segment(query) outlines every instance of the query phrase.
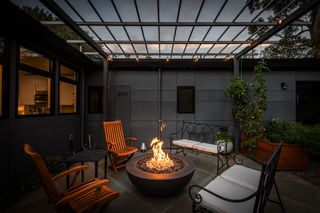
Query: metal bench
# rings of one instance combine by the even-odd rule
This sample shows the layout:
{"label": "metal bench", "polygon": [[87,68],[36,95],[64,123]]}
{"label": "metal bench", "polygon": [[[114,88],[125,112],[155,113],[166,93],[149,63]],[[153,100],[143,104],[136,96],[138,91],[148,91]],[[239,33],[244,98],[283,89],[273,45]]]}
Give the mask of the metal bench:
{"label": "metal bench", "polygon": [[[176,154],[181,152],[186,155],[184,150],[185,148],[195,150],[196,152],[200,151],[217,156],[217,174],[220,172],[218,171],[226,165],[229,169],[228,156],[232,150],[232,147],[225,141],[215,142],[215,136],[218,131],[227,131],[227,126],[222,126],[213,124],[199,123],[195,122],[183,121],[181,129],[178,131],[169,135],[170,145],[170,154],[174,146],[176,149]],[[220,156],[225,156],[225,161],[224,159]]]}

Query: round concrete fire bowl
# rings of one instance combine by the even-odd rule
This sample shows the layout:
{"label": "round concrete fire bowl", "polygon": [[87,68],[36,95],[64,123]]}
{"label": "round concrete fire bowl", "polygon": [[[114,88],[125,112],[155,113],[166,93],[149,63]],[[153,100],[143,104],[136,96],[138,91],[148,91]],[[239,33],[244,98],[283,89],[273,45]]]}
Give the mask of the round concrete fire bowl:
{"label": "round concrete fire bowl", "polygon": [[145,193],[158,196],[164,196],[171,195],[177,193],[182,190],[185,186],[191,179],[193,175],[195,166],[193,162],[189,159],[185,157],[168,154],[170,158],[175,158],[183,162],[184,166],[177,171],[168,173],[164,173],[160,174],[144,171],[137,166],[138,162],[146,158],[150,158],[152,154],[144,154],[146,155],[139,156],[132,159],[126,164],[126,170],[129,177],[132,183],[140,190]]}

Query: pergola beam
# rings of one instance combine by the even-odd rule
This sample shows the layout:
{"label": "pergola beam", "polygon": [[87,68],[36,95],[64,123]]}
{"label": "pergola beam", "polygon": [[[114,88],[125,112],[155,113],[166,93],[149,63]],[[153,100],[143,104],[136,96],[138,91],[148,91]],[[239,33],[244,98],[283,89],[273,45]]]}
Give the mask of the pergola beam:
{"label": "pergola beam", "polygon": [[[79,21],[74,23],[78,25],[79,26],[277,26],[277,22],[101,22],[92,22],[94,21],[85,22]],[[41,21],[41,23],[48,26],[53,25],[64,25],[66,24],[62,21]],[[304,26],[311,25],[311,22],[307,22],[297,21],[291,24],[291,25],[296,26]]]}
{"label": "pergola beam", "polygon": [[[119,40],[97,40],[96,43],[101,44],[246,44],[250,45],[252,43],[249,41],[157,41],[139,41]],[[68,43],[78,44],[85,43],[87,42],[83,40],[67,40]],[[278,42],[276,41],[268,41],[263,44],[273,44]]]}
{"label": "pergola beam", "polygon": [[102,57],[107,58],[108,55],[104,52],[102,48],[92,39],[74,22],[73,21],[66,12],[61,9],[54,1],[48,0],[39,0],[60,19],[67,25],[75,32],[84,40],[96,51],[102,56]]}
{"label": "pergola beam", "polygon": [[311,9],[316,7],[320,2],[320,0],[311,0],[309,1],[308,1],[304,4],[298,9],[286,18],[285,19],[281,21],[281,23],[274,27],[269,30],[261,36],[249,46],[245,48],[237,54],[234,57],[239,58],[255,48],[256,47],[271,37],[275,35],[283,29],[291,24],[296,20],[305,14]]}
{"label": "pergola beam", "polygon": [[[134,56],[138,55],[143,56],[171,56],[169,55],[176,56],[199,56],[199,58],[201,58],[206,55],[207,56],[232,56],[235,54],[229,53],[207,53],[209,54],[201,53],[195,55],[194,53],[183,53],[185,54],[179,53],[159,53],[137,53],[137,54],[132,52],[128,53],[117,52],[113,52],[112,56],[120,56],[118,55],[127,56]],[[93,52],[83,52],[84,54],[89,55],[96,55],[99,53]],[[255,55],[254,53],[253,55]]]}

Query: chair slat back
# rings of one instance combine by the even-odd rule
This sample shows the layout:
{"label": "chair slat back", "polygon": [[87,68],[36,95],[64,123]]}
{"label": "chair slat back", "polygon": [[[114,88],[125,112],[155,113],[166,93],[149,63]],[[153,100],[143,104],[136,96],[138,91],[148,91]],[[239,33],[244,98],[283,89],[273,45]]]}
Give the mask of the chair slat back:
{"label": "chair slat back", "polygon": [[28,155],[30,156],[33,161],[37,172],[44,189],[46,192],[51,202],[51,203],[55,204],[60,198],[60,194],[58,192],[56,188],[51,180],[51,176],[43,159],[39,154],[35,152],[29,144],[24,144],[24,152]]}
{"label": "chair slat back", "polygon": [[[105,139],[106,145],[109,151],[116,151],[125,148],[126,146],[123,130],[121,121],[119,120],[115,120],[117,121],[110,121],[104,122]],[[112,147],[110,144],[110,143],[114,145]]]}
{"label": "chair slat back", "polygon": [[262,167],[260,179],[258,188],[258,192],[255,203],[254,210],[253,212],[263,212],[263,211],[268,199],[273,186],[276,170],[280,155],[283,143],[282,141],[277,147],[270,158],[268,160]]}

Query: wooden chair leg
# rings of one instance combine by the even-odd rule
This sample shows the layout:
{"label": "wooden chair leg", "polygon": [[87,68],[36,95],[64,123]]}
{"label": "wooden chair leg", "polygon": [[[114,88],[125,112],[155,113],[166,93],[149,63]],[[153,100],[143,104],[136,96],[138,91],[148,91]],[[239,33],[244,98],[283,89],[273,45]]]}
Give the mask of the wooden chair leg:
{"label": "wooden chair leg", "polygon": [[118,172],[116,165],[116,162],[113,155],[112,157],[112,154],[109,154],[110,163],[111,163],[110,167],[114,172],[115,173],[117,174]]}

